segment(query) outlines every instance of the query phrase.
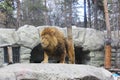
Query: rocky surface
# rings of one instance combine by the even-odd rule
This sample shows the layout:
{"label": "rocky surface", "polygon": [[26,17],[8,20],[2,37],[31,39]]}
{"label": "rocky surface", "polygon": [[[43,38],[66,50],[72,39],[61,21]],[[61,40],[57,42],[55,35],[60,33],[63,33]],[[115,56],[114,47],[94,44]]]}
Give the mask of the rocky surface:
{"label": "rocky surface", "polygon": [[[102,68],[98,68],[93,66],[86,65],[82,65],[68,64],[12,64],[14,65],[5,66],[7,67],[0,68],[0,80],[29,80],[27,79],[34,80],[113,80],[112,75],[113,74],[108,71]],[[82,79],[85,78],[87,79]]]}
{"label": "rocky surface", "polygon": [[[34,48],[36,45],[40,43],[40,38],[39,34],[42,29],[43,28],[47,26],[41,26],[37,27],[29,25],[23,25],[25,26],[21,26],[17,31],[13,29],[2,29],[1,27],[0,32],[0,45],[5,44],[11,45],[14,44],[19,44],[26,47],[30,48]],[[96,50],[102,48],[104,44],[104,37],[103,32],[98,31],[93,29],[87,28],[73,28],[73,38],[75,46],[79,46],[84,48],[84,50]],[[67,36],[67,32],[66,28],[59,28],[60,30],[64,32],[65,36]]]}
{"label": "rocky surface", "polygon": [[0,45],[11,45],[17,43],[19,39],[18,35],[16,33],[15,29],[4,29],[6,28],[2,29],[4,28],[0,28]]}
{"label": "rocky surface", "polygon": [[37,28],[33,26],[26,25],[24,26],[19,28],[16,32],[19,38],[19,41],[17,43],[27,47],[31,48],[35,47],[39,42],[40,44],[39,33]]}

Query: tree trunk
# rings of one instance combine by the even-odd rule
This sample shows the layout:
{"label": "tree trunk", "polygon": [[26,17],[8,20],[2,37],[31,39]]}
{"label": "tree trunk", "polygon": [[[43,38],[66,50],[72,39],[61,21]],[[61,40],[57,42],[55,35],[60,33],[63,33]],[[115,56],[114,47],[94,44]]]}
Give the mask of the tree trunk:
{"label": "tree trunk", "polygon": [[6,17],[5,20],[6,18],[5,23],[6,28],[9,28],[8,21],[9,20],[8,17],[8,12],[6,10],[5,16]]}
{"label": "tree trunk", "polygon": [[68,40],[72,41],[72,0],[70,0],[69,9],[69,22],[68,20],[69,24],[67,24],[67,30],[68,36]]}
{"label": "tree trunk", "polygon": [[17,25],[16,29],[18,29],[20,25],[20,0],[17,0]]}
{"label": "tree trunk", "polygon": [[[118,6],[119,10],[118,21],[119,31],[120,29],[120,0],[118,0],[119,3],[118,4],[119,8]],[[119,36],[120,38],[120,33]]]}
{"label": "tree trunk", "polygon": [[8,51],[8,63],[13,63],[13,59],[12,54],[13,56],[12,47],[7,47]]}
{"label": "tree trunk", "polygon": [[91,28],[91,10],[90,7],[91,9],[90,1],[91,0],[87,0],[88,4],[88,27]]}
{"label": "tree trunk", "polygon": [[67,12],[65,11],[67,10],[66,6],[67,8],[66,1],[64,0],[64,11],[65,23],[65,27],[67,27]]}
{"label": "tree trunk", "polygon": [[104,62],[105,68],[109,69],[110,67],[111,69],[111,30],[109,21],[109,17],[107,4],[107,0],[104,0],[104,8],[105,18],[107,31],[107,38],[105,48],[105,64]]}
{"label": "tree trunk", "polygon": [[45,15],[45,25],[49,25],[48,19],[47,8],[47,1],[45,0],[45,10],[46,8]]}
{"label": "tree trunk", "polygon": [[97,0],[94,0],[94,28],[97,29],[97,24],[98,26],[97,21],[98,21],[97,16],[98,16],[97,13]]}
{"label": "tree trunk", "polygon": [[86,0],[84,0],[84,27],[87,28],[87,20],[86,9]]}
{"label": "tree trunk", "polygon": [[[70,0],[69,7],[69,22],[68,20],[69,23],[67,25],[67,32],[68,40],[71,44],[72,48],[70,49],[72,49],[72,53],[74,53],[74,47],[73,40],[72,36],[73,38],[72,33],[72,0]],[[74,57],[74,62],[75,60],[75,54],[71,55]]]}
{"label": "tree trunk", "polygon": [[[119,12],[118,19],[118,41],[119,39],[118,45],[119,47],[120,41],[120,31],[119,33],[120,29],[120,0],[118,0],[118,8]],[[119,53],[116,53],[115,62],[115,66],[116,68],[120,68],[119,64],[120,66],[120,59],[119,61],[120,56]],[[118,52],[118,47],[117,50]]]}

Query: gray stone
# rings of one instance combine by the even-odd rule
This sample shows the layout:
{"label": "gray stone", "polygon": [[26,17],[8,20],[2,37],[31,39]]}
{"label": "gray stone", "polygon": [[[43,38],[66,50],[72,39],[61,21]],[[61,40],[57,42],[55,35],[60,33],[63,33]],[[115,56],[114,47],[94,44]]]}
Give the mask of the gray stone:
{"label": "gray stone", "polygon": [[20,60],[21,58],[20,62],[23,63],[29,63],[30,55],[31,49],[29,49],[25,47],[21,47],[20,50]]}
{"label": "gray stone", "polygon": [[1,67],[4,62],[4,53],[2,52],[4,52],[2,47],[1,49],[0,47],[0,65]]}
{"label": "gray stone", "polygon": [[21,27],[17,30],[17,36],[18,34],[19,38],[18,44],[20,44],[27,47],[32,48],[36,46],[36,45],[40,43],[39,34],[39,32],[37,28],[33,26],[29,25],[25,25]]}
{"label": "gray stone", "polygon": [[86,29],[84,28],[76,28],[74,29],[73,30],[73,38],[75,46],[82,47],[84,47],[81,45],[84,45],[82,44],[86,42],[85,41]]}
{"label": "gray stone", "polygon": [[[82,77],[92,76],[97,78],[101,80],[113,80],[112,73],[111,73],[103,68],[99,68],[92,66],[87,65],[83,65],[67,64],[12,64],[14,65],[10,65],[0,69],[0,80],[17,80],[15,79],[19,80],[23,79],[28,80],[26,79],[41,80],[80,80],[84,78]],[[92,78],[90,79],[91,78],[87,79],[85,80],[92,80]]]}
{"label": "gray stone", "polygon": [[1,28],[0,29],[0,45],[9,45],[16,44],[17,43],[19,39],[16,33],[15,29],[7,29],[3,28],[5,29]]}
{"label": "gray stone", "polygon": [[104,64],[104,55],[105,55],[103,51],[91,51],[89,57],[90,55],[90,61],[87,63],[90,65],[96,66],[100,66]]}
{"label": "gray stone", "polygon": [[97,50],[103,48],[104,44],[104,36],[102,32],[92,29],[88,28],[86,30],[85,41],[82,46],[84,46],[82,47],[86,50]]}

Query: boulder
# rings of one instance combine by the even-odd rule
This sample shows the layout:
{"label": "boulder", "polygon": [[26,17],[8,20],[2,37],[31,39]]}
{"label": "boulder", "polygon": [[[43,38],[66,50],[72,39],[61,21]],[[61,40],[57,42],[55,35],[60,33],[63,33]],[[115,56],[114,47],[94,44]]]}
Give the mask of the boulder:
{"label": "boulder", "polygon": [[85,50],[98,50],[104,47],[104,33],[100,31],[94,29],[88,28],[86,28],[85,33],[84,39],[85,37],[84,42],[82,46],[84,49]]}
{"label": "boulder", "polygon": [[111,73],[103,68],[99,68],[92,66],[87,65],[83,65],[67,64],[12,64],[14,65],[5,66],[7,67],[0,68],[0,80],[17,80],[15,79],[20,80],[114,80],[112,76],[112,73]]}
{"label": "boulder", "polygon": [[17,34],[19,38],[19,41],[17,43],[26,47],[31,48],[35,47],[36,45],[40,43],[39,34],[39,32],[37,28],[33,26],[29,25],[25,25],[21,27],[17,30]]}
{"label": "boulder", "polygon": [[1,47],[3,45],[12,45],[17,43],[19,39],[19,38],[16,33],[16,30],[14,29],[10,29],[0,28],[0,43]]}
{"label": "boulder", "polygon": [[82,47],[82,46],[85,41],[86,29],[87,28],[75,28],[72,30],[73,36],[73,38],[75,46]]}
{"label": "boulder", "polygon": [[103,32],[93,29],[89,28],[73,28],[73,38],[75,46],[82,47],[83,47],[83,50],[99,50],[99,49],[103,48],[104,44],[104,36]]}
{"label": "boulder", "polygon": [[0,68],[3,64],[4,60],[4,53],[2,52],[4,52],[2,47],[1,49],[0,47]]}

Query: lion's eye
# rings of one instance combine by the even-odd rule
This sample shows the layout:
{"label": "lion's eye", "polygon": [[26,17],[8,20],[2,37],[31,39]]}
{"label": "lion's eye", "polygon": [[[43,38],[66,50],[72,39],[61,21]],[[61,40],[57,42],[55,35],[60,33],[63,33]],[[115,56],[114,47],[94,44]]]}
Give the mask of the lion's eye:
{"label": "lion's eye", "polygon": [[48,38],[44,36],[43,38],[42,36],[42,40],[46,39]]}

